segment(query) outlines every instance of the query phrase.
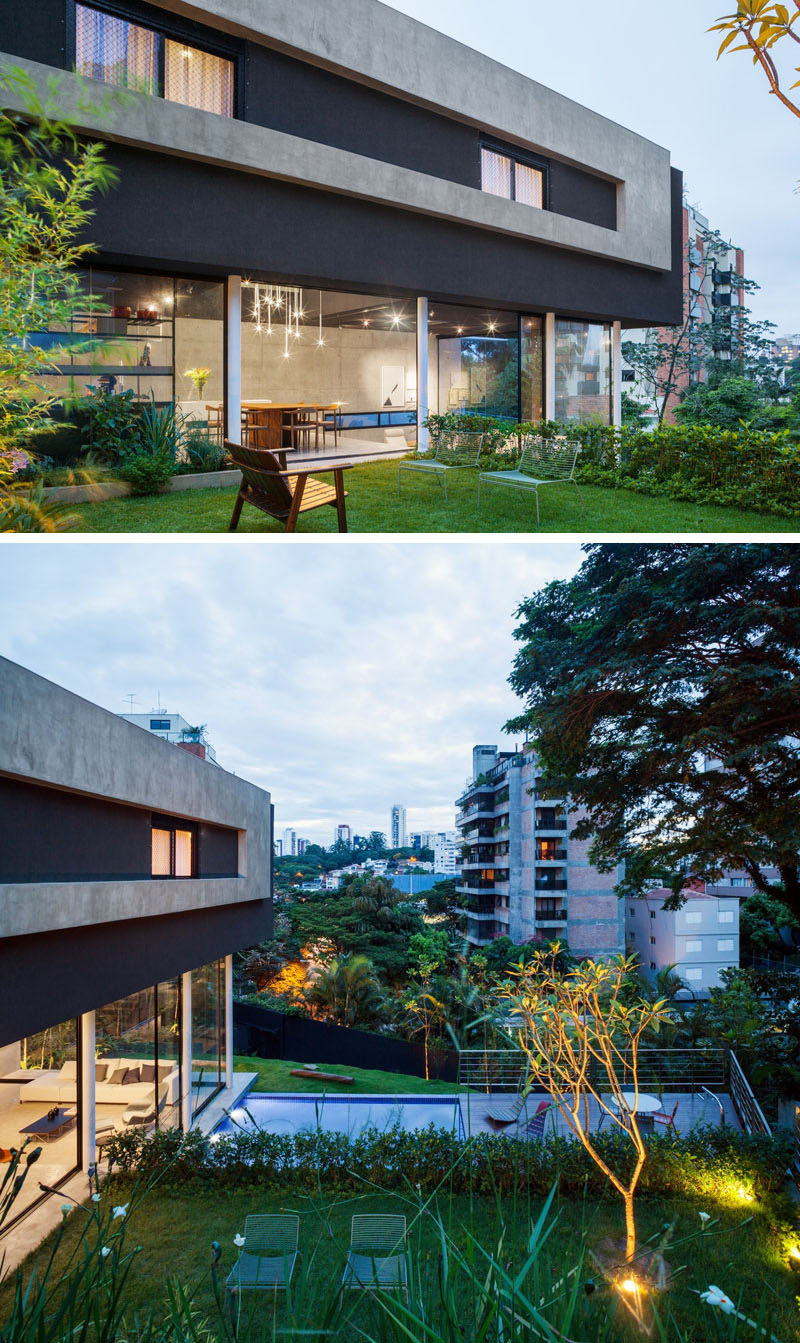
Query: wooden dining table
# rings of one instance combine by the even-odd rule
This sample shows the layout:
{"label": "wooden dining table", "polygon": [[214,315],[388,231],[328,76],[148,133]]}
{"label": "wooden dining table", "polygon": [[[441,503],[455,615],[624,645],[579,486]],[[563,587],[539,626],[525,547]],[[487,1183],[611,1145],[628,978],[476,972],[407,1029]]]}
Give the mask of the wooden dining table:
{"label": "wooden dining table", "polygon": [[253,422],[247,426],[258,431],[256,446],[279,456],[281,465],[285,467],[285,453],[292,445],[291,438],[292,416],[301,412],[330,413],[339,414],[344,403],[310,403],[293,401],[283,402],[248,398],[241,401],[242,412],[253,415]]}

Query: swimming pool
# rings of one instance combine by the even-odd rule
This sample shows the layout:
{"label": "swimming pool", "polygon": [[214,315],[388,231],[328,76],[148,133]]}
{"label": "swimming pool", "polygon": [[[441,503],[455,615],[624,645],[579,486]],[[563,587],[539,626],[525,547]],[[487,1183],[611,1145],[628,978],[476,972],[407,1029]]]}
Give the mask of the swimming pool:
{"label": "swimming pool", "polygon": [[408,1131],[420,1130],[432,1125],[464,1135],[458,1098],[442,1096],[422,1098],[418,1095],[404,1096],[339,1096],[251,1093],[216,1126],[215,1135],[257,1129],[276,1134],[294,1134],[309,1128],[319,1128],[355,1136],[368,1126],[383,1131],[398,1125]]}

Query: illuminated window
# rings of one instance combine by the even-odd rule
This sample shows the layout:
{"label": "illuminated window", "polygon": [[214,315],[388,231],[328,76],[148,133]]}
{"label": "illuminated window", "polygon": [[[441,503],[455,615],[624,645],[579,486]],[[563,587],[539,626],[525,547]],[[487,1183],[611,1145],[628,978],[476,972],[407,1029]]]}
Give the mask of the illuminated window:
{"label": "illuminated window", "polygon": [[193,836],[190,831],[175,830],[175,859],[174,876],[179,877],[192,877]]}
{"label": "illuminated window", "polygon": [[485,192],[523,203],[541,209],[544,203],[544,170],[482,145],[481,152],[481,189]]}
{"label": "illuminated window", "polygon": [[154,827],[152,831],[152,876],[171,876],[171,834],[169,830],[159,829]]}
{"label": "illuminated window", "polygon": [[195,874],[195,835],[193,830],[169,824],[169,818],[159,818],[159,822],[152,827],[151,851],[152,855],[151,873],[153,877],[190,878]]}
{"label": "illuminated window", "polygon": [[199,109],[229,117],[233,116],[233,62],[167,38],[165,48],[165,82],[164,95],[166,99]]}

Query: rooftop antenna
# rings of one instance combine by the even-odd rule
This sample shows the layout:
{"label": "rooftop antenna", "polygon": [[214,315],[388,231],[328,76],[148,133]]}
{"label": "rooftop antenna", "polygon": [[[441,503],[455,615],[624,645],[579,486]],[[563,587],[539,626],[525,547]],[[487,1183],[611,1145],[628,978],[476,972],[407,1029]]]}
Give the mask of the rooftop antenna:
{"label": "rooftop antenna", "polygon": [[129,711],[132,715],[134,711],[134,706],[137,701],[137,697],[134,693],[130,693],[122,698],[128,701],[129,707]]}

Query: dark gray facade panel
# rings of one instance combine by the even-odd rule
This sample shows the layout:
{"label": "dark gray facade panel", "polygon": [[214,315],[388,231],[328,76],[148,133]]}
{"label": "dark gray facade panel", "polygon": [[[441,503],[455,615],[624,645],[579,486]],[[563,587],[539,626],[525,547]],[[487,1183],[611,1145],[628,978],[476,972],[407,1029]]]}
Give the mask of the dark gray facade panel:
{"label": "dark gray facade panel", "polygon": [[[0,883],[150,879],[152,811],[6,777],[0,776],[0,817],[2,821],[2,842],[0,846]],[[200,828],[198,851],[198,876],[238,876],[238,831],[205,823]]]}
{"label": "dark gray facade panel", "polygon": [[[479,129],[254,42],[244,43],[228,35],[137,0],[108,0],[98,7],[160,29],[188,42],[214,49],[234,60],[237,69],[237,113],[250,122],[475,188],[480,188],[480,133]],[[29,10],[15,0],[0,0],[3,21],[0,47],[13,54],[61,68],[71,68],[74,62],[73,5],[70,0],[40,0]],[[616,229],[616,186],[579,168],[553,161],[550,167],[550,208],[558,214]]]}
{"label": "dark gray facade panel", "polygon": [[0,1046],[102,1006],[159,981],[165,980],[271,937],[272,921],[270,901],[259,901],[171,915],[0,940]]}
{"label": "dark gray facade panel", "polygon": [[258,280],[296,280],[307,285],[378,293],[425,294],[435,299],[599,319],[616,318],[631,326],[678,323],[682,312],[681,212],[682,174],[672,170],[673,263],[671,272],[658,272],[332,194],[114,144],[107,155],[120,171],[120,185],[98,202],[90,236],[99,245],[97,263],[194,274],[244,274]]}

